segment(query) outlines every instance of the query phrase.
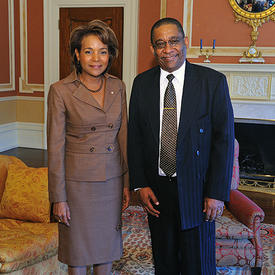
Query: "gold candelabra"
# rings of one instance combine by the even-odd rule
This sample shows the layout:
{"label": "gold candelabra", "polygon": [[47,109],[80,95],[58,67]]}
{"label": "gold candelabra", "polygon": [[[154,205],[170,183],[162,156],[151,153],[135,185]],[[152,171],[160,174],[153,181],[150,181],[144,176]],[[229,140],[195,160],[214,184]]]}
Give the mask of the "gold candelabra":
{"label": "gold candelabra", "polygon": [[213,44],[212,48],[207,48],[203,49],[202,43],[202,39],[200,39],[200,56],[205,56],[205,58],[203,62],[206,63],[210,63],[209,57],[214,55],[215,49],[215,44],[216,40],[214,38],[213,43]]}
{"label": "gold candelabra", "polygon": [[209,49],[200,49],[200,54],[201,56],[205,56],[205,58],[203,62],[206,63],[210,63],[211,61],[210,62],[209,57],[214,55],[215,49],[207,48]]}

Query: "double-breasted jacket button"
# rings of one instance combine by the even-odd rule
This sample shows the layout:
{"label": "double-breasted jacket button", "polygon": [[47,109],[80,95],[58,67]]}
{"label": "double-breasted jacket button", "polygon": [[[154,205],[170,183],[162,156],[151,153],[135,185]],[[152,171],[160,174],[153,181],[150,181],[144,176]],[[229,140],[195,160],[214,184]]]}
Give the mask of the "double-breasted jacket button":
{"label": "double-breasted jacket button", "polygon": [[113,95],[115,93],[112,91],[109,93]]}
{"label": "double-breasted jacket button", "polygon": [[197,157],[198,156],[200,155],[200,151],[198,149],[196,152]]}
{"label": "double-breasted jacket button", "polygon": [[91,131],[96,131],[96,127],[94,125],[92,128],[91,126]]}
{"label": "double-breasted jacket button", "polygon": [[201,129],[199,130],[201,134],[204,133],[204,129],[203,128],[199,128]]}
{"label": "double-breasted jacket button", "polygon": [[119,224],[116,226],[116,230],[119,231],[120,231],[122,227],[121,224]]}
{"label": "double-breasted jacket button", "polygon": [[113,124],[111,123],[109,123],[108,126],[108,128],[112,129],[113,128]]}
{"label": "double-breasted jacket button", "polygon": [[108,148],[106,148],[108,152],[112,152],[113,151],[113,147],[110,145],[108,146],[106,147]]}
{"label": "double-breasted jacket button", "polygon": [[90,152],[94,152],[95,151],[95,147],[91,147],[90,150]]}

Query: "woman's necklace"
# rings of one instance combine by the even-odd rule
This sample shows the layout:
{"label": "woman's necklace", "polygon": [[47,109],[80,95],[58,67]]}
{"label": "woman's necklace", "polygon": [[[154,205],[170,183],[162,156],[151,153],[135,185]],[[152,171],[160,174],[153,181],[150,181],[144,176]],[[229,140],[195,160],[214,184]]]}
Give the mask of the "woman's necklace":
{"label": "woman's necklace", "polygon": [[103,81],[104,83],[103,78],[102,76],[101,78],[101,82],[99,88],[95,90],[89,89],[81,80],[80,82],[86,89],[93,93],[97,93],[98,92],[102,89],[103,85]]}

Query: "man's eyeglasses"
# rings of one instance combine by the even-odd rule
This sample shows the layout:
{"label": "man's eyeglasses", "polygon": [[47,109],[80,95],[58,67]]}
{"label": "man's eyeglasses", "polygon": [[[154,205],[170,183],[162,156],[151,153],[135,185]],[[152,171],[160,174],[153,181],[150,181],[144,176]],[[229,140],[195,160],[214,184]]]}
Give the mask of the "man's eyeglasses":
{"label": "man's eyeglasses", "polygon": [[159,49],[163,49],[167,46],[167,42],[171,47],[175,47],[178,46],[183,39],[184,38],[174,38],[176,39],[172,39],[167,41],[157,41],[154,45],[155,48]]}

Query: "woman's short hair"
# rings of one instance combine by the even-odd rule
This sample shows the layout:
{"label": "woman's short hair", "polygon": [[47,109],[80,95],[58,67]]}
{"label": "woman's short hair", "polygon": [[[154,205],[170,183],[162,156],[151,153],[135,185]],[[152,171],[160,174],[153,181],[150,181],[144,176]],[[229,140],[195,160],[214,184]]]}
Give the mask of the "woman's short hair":
{"label": "woman's short hair", "polygon": [[75,52],[75,48],[79,52],[81,51],[82,41],[85,36],[92,35],[96,35],[100,41],[104,44],[108,46],[109,58],[108,66],[107,67],[103,74],[108,71],[118,54],[118,42],[116,36],[114,32],[107,24],[100,20],[93,20],[88,23],[88,25],[83,25],[76,28],[72,30],[70,37],[70,52],[72,59],[74,65],[77,73],[81,73],[82,69],[81,65],[78,61]]}

